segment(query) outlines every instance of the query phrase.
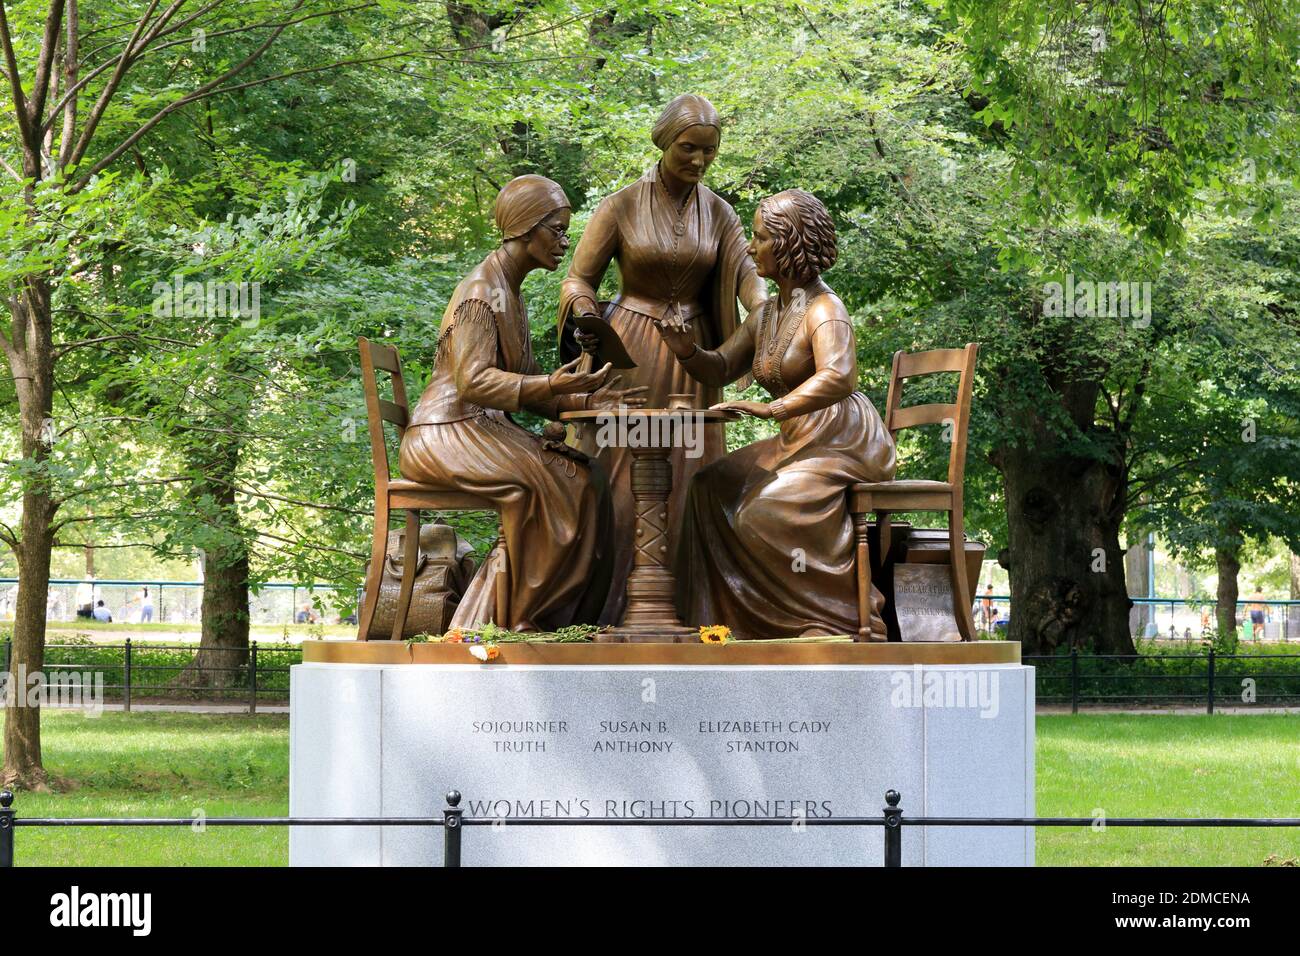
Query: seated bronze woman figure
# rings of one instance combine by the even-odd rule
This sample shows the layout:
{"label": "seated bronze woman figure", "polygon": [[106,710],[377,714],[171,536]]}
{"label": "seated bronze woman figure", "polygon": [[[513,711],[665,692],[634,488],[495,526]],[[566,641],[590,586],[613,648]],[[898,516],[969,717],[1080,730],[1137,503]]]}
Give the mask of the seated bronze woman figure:
{"label": "seated bronze woman figure", "polygon": [[[750,371],[774,399],[770,402],[725,402],[715,406],[781,422],[780,433],[731,453],[699,471],[690,485],[675,561],[679,612],[690,625],[727,624],[739,638],[758,639],[856,633],[858,629],[852,524],[845,490],[853,483],[890,480],[895,472],[895,446],[875,408],[858,390],[854,330],[844,304],[819,276],[837,260],[836,230],[824,205],[814,196],[796,188],[765,199],[755,212],[750,252],[760,275],[775,280],[781,293],[753,315],[716,350],[697,348],[688,323],[669,316],[657,323],[661,335],[691,376],[712,387],[732,382]],[[873,590],[871,632],[884,640],[880,592]]]}
{"label": "seated bronze woman figure", "polygon": [[577,372],[578,359],[548,375],[541,372],[533,358],[526,307],[519,293],[524,276],[534,269],[556,270],[568,246],[569,204],[559,184],[538,175],[524,175],[513,180],[500,191],[493,212],[504,241],[458,285],[443,316],[432,377],[413,413],[399,452],[402,477],[447,490],[476,494],[499,502],[510,567],[499,552],[489,556],[470,584],[451,621],[453,627],[472,626],[492,621],[496,575],[506,574],[510,620],[493,622],[519,631],[549,630],[577,623],[594,623],[608,592],[610,515],[607,482],[599,471],[567,454],[562,443],[544,440],[514,423],[508,413],[525,409],[554,420],[561,411],[643,402],[628,392],[602,386],[610,366],[588,373]]}

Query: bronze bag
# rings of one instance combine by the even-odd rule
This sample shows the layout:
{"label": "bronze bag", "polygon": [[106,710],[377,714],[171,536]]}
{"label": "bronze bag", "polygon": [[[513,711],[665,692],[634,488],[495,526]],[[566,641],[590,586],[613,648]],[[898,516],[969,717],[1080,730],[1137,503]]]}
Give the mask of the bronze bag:
{"label": "bronze bag", "polygon": [[[423,634],[442,634],[447,628],[462,595],[476,568],[469,544],[460,540],[451,527],[440,521],[422,525],[412,595],[402,637],[408,638]],[[394,530],[389,533],[378,601],[368,636],[372,639],[381,640],[391,638],[403,570],[404,532]]]}

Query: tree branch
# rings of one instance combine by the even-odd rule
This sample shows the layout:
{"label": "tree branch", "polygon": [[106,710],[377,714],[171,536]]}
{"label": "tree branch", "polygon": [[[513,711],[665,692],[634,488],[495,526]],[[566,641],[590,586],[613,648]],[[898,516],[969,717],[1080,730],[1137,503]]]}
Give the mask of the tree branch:
{"label": "tree branch", "polygon": [[80,161],[108,105],[115,93],[130,64],[130,56],[136,42],[140,36],[158,4],[160,0],[151,0],[148,7],[138,22],[122,52],[117,59],[114,71],[91,110],[81,135],[69,156],[68,164],[75,164]]}
{"label": "tree branch", "polygon": [[78,86],[80,27],[78,0],[68,0],[66,27],[64,82],[65,90],[73,90],[70,95],[66,93],[63,100],[51,112],[50,125],[61,109],[64,115],[63,129],[59,142],[59,165],[61,169],[66,169],[68,147],[74,138],[77,115],[77,98],[75,90]]}
{"label": "tree branch", "polygon": [[[326,551],[358,559],[366,559],[368,555],[358,552],[345,550],[315,543],[306,545],[313,550]],[[259,537],[291,545],[301,546],[305,543],[285,538],[265,532],[253,532]]]}
{"label": "tree branch", "polygon": [[175,512],[165,511],[152,511],[150,512],[126,513],[115,513],[88,515],[63,519],[50,525],[51,531],[56,532],[69,524],[100,521],[115,521],[138,520],[146,518],[165,518],[172,517]]}
{"label": "tree branch", "polygon": [[373,511],[365,511],[348,508],[343,506],[324,504],[317,502],[304,501],[281,496],[265,492],[256,492],[223,481],[235,488],[236,492],[251,497],[273,500],[319,510],[327,510],[360,517],[373,517]]}
{"label": "tree branch", "polygon": [[175,476],[166,478],[135,480],[109,483],[76,490],[60,499],[58,504],[92,493],[118,488],[160,484],[165,484],[190,481],[189,476]]}
{"label": "tree branch", "polygon": [[[259,59],[279,37],[287,27],[287,23],[274,29],[271,34],[244,59],[217,78],[199,87],[191,93],[165,106],[92,167],[74,186],[70,192],[76,192],[84,188],[94,176],[113,163],[151,129],[172,113],[190,103],[218,91],[223,83],[242,72]],[[83,134],[72,162],[77,162],[84,153],[83,143],[87,143],[87,134],[91,128],[89,124]],[[297,0],[293,7],[295,11],[301,7],[305,0]]]}
{"label": "tree branch", "polygon": [[57,49],[62,21],[65,0],[51,0],[45,24],[38,61],[33,79],[32,95],[27,107],[29,112],[28,123],[31,130],[40,130],[43,126],[42,119],[45,102],[47,97]]}
{"label": "tree branch", "polygon": [[17,123],[25,151],[31,152],[33,148],[33,139],[28,125],[26,100],[22,88],[5,6],[5,0],[0,0],[0,44],[3,48],[3,52],[14,104]]}

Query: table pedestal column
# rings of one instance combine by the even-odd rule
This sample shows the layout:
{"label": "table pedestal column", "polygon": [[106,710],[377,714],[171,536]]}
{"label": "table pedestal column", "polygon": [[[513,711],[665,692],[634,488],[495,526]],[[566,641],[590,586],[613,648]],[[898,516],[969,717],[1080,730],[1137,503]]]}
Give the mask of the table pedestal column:
{"label": "table pedestal column", "polygon": [[597,636],[598,641],[625,642],[692,642],[698,640],[698,630],[681,625],[675,609],[675,579],[669,567],[671,561],[668,502],[672,491],[673,477],[668,447],[632,448],[631,486],[636,505],[634,565],[627,582],[628,601],[622,625]]}

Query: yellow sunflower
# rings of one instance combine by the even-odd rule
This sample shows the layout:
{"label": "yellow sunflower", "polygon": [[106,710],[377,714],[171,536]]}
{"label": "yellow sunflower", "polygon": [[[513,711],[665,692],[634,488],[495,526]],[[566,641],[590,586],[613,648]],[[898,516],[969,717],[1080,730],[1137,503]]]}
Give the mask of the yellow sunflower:
{"label": "yellow sunflower", "polygon": [[731,633],[729,628],[724,625],[714,625],[710,626],[701,626],[699,630],[701,643],[709,644],[726,644],[731,638]]}

